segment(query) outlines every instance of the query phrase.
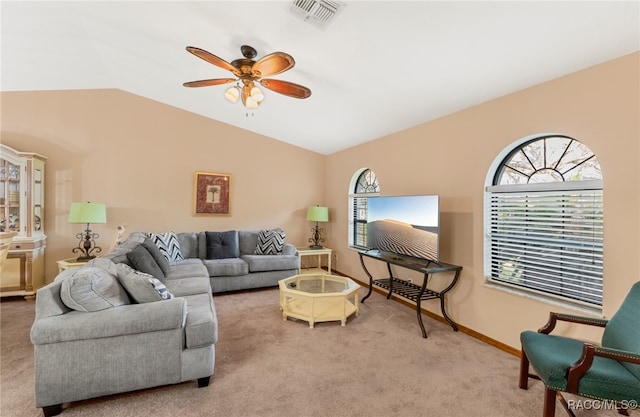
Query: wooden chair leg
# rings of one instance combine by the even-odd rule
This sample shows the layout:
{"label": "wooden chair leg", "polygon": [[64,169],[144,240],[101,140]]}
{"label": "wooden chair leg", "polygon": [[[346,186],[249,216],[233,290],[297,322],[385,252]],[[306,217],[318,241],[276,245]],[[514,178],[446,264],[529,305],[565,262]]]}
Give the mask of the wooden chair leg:
{"label": "wooden chair leg", "polygon": [[562,394],[563,393],[557,392],[556,396],[569,416],[572,417],[576,417],[575,413],[573,412],[568,403]]}
{"label": "wooden chair leg", "polygon": [[555,413],[556,401],[557,391],[545,387],[544,399],[543,410],[543,417],[554,417]]}
{"label": "wooden chair leg", "polygon": [[521,352],[521,360],[520,369],[519,384],[519,388],[524,389],[528,389],[529,369],[529,361],[527,356],[523,349]]}

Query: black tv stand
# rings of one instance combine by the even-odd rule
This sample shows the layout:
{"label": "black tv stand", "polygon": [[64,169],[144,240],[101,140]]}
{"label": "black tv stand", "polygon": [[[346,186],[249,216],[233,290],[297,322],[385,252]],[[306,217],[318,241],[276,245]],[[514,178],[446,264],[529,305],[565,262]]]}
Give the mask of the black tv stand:
{"label": "black tv stand", "polygon": [[[440,299],[441,311],[445,320],[450,324],[454,331],[458,331],[457,324],[447,315],[445,303],[445,295],[456,285],[462,267],[455,265],[430,260],[411,257],[383,251],[359,251],[360,263],[369,278],[369,289],[367,295],[361,299],[362,304],[370,296],[374,285],[388,291],[387,299],[391,298],[391,294],[396,294],[416,303],[417,318],[423,337],[427,339],[427,333],[422,322],[421,307],[421,300]],[[422,285],[417,285],[409,281],[394,277],[391,268],[391,264],[423,273],[424,277]],[[386,263],[389,274],[389,278],[374,279],[366,267],[363,257],[366,257]],[[443,272],[453,272],[453,276],[448,286],[443,291],[436,291],[426,288],[431,275]]]}

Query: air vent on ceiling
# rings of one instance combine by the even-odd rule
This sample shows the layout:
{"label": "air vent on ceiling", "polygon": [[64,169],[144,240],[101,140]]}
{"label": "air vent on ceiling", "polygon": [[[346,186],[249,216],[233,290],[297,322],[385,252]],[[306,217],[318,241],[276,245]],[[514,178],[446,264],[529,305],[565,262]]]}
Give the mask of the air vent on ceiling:
{"label": "air vent on ceiling", "polygon": [[307,22],[324,30],[346,6],[346,3],[330,0],[293,0],[291,7],[293,13]]}

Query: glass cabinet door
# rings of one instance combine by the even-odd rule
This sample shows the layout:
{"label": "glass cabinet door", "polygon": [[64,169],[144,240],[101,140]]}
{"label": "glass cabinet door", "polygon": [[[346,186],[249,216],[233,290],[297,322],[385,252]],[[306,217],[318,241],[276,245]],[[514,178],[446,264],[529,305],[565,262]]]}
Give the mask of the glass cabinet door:
{"label": "glass cabinet door", "polygon": [[33,170],[33,225],[32,223],[33,232],[42,232],[44,229],[44,174],[42,167],[35,166]]}
{"label": "glass cabinet door", "polygon": [[0,158],[0,214],[2,217],[0,220],[0,231],[14,231],[21,232],[20,226],[21,202],[20,194],[21,190],[21,166]]}

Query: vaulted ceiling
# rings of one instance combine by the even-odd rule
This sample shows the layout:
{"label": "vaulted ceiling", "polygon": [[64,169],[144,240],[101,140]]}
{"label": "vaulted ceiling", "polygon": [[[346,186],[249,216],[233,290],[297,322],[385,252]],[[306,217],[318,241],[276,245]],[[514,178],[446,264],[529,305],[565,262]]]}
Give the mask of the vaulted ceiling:
{"label": "vaulted ceiling", "polygon": [[[1,91],[21,91],[116,88],[323,154],[331,153],[405,129],[572,72],[640,50],[640,9],[638,1],[526,1],[365,1],[297,0],[293,1],[2,1],[0,10],[1,34]],[[241,103],[230,104],[222,97],[228,85],[185,89],[183,81],[233,77],[231,73],[185,52],[188,45],[204,49],[227,61],[241,58],[240,45],[252,45],[260,57],[279,50],[293,56],[297,64],[292,69],[272,77],[310,87],[312,94],[308,99],[294,99],[265,89],[265,99],[258,109],[246,110]],[[319,18],[328,20],[324,26],[314,23]],[[302,12],[305,7],[312,8],[305,19]]]}

